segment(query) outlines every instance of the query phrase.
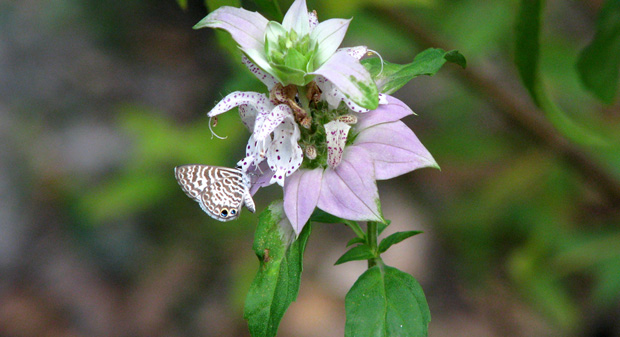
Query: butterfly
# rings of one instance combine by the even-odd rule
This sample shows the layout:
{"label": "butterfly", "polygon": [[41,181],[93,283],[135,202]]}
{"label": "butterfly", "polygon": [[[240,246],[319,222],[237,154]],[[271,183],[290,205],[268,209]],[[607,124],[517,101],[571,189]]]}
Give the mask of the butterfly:
{"label": "butterfly", "polygon": [[217,220],[222,221],[230,221],[238,218],[243,204],[247,207],[249,211],[255,212],[255,205],[250,190],[250,181],[247,175],[241,170],[237,168],[230,168],[195,164],[175,167],[175,176],[177,181],[183,190],[189,197],[198,202],[200,206],[208,215]]}

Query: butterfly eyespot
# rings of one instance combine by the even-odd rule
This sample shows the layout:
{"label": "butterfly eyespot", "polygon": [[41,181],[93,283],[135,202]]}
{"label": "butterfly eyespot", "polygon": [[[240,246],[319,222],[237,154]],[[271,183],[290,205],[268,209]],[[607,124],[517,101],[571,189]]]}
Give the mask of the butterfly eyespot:
{"label": "butterfly eyespot", "polygon": [[229,221],[237,218],[240,212],[240,206],[236,207],[221,207],[221,205],[241,205],[245,204],[248,207],[254,208],[253,200],[247,196],[251,179],[242,168],[229,168],[204,165],[183,165],[175,168],[175,177],[185,194],[195,201],[199,203],[203,211],[213,218],[220,221]]}
{"label": "butterfly eyespot", "polygon": [[221,210],[220,215],[220,216],[224,218],[228,217],[229,213],[228,209],[225,208]]}

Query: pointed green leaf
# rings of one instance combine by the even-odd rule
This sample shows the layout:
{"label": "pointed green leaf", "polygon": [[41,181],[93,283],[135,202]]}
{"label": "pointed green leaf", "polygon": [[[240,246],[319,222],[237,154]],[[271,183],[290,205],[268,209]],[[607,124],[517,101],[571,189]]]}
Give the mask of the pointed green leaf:
{"label": "pointed green leaf", "polygon": [[421,231],[406,231],[404,232],[397,232],[392,234],[381,241],[378,248],[380,253],[387,251],[387,249],[393,245],[398,243],[412,236],[422,233]]}
{"label": "pointed green leaf", "polygon": [[605,5],[601,8],[597,24],[596,32],[593,40],[582,52],[577,63],[577,67],[582,81],[586,88],[589,90],[603,102],[609,104],[613,103],[618,87],[620,64],[620,1],[616,0],[608,0]]}
{"label": "pointed green leaf", "polygon": [[356,237],[350,240],[349,240],[346,246],[348,247],[355,244],[365,243],[365,239],[360,237]]}
{"label": "pointed green leaf", "polygon": [[282,200],[273,203],[261,213],[255,235],[253,249],[259,259],[260,266],[247,295],[244,311],[244,317],[248,322],[250,332],[253,337],[264,337],[275,336],[280,322],[286,310],[292,301],[296,300],[299,288],[302,266],[303,253],[311,230],[308,223],[296,239],[292,227],[284,215]]}
{"label": "pointed green leaf", "polygon": [[441,69],[446,61],[453,62],[465,68],[466,62],[464,56],[457,51],[446,52],[441,49],[430,48],[418,54],[410,64],[401,65],[384,62],[377,58],[370,58],[360,61],[368,70],[375,81],[380,92],[390,94],[396,91],[414,78],[423,75],[431,76]]}
{"label": "pointed green leaf", "polygon": [[378,236],[379,235],[391,224],[391,220],[385,220],[385,223],[379,222],[377,225],[378,234],[377,232]]}
{"label": "pointed green leaf", "polygon": [[420,337],[427,336],[430,313],[422,288],[412,276],[392,267],[378,265],[367,270],[355,283],[347,294],[345,300],[346,316],[345,337],[370,337],[385,336]]}
{"label": "pointed green leaf", "polygon": [[360,245],[352,248],[344,254],[336,261],[335,266],[346,262],[352,261],[365,260],[371,259],[376,257],[375,253],[371,249],[368,245]]}

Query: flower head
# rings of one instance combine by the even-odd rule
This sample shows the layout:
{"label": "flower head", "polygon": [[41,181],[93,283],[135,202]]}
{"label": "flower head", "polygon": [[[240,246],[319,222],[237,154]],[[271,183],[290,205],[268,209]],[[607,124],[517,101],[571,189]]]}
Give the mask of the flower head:
{"label": "flower head", "polygon": [[197,24],[196,28],[208,27],[225,29],[230,33],[244,53],[242,61],[254,75],[266,85],[269,94],[237,91],[225,96],[208,114],[212,118],[237,106],[242,120],[251,133],[246,149],[246,156],[238,162],[238,166],[253,178],[251,190],[252,195],[261,187],[277,183],[284,188],[284,210],[295,232],[299,234],[316,207],[343,219],[365,221],[383,221],[380,206],[376,180],[389,179],[422,167],[437,167],[435,160],[414,134],[400,119],[413,113],[405,104],[394,97],[378,93],[376,84],[359,60],[370,53],[365,46],[338,49],[350,20],[334,19],[319,23],[315,12],[308,13],[305,0],[296,0],[286,14],[282,23],[269,21],[259,14],[237,8],[223,7],[213,12]]}
{"label": "flower head", "polygon": [[359,58],[349,56],[346,50],[338,50],[348,28],[350,20],[344,19],[331,19],[319,23],[316,12],[308,12],[305,0],[296,0],[285,15],[282,23],[268,20],[258,13],[239,8],[224,6],[214,11],[194,26],[195,29],[207,27],[224,29],[230,33],[244,54],[257,66],[284,86],[291,84],[298,86],[305,86],[320,76],[332,82],[345,96],[366,109],[373,109],[377,107],[377,88],[366,69],[359,62]]}

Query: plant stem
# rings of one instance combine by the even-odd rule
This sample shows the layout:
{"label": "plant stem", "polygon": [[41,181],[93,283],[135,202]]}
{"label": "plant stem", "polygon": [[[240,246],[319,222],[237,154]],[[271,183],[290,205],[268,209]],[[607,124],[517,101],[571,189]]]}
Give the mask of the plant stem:
{"label": "plant stem", "polygon": [[[377,223],[370,220],[367,224],[367,234],[366,232],[367,243],[371,250],[377,254],[378,252],[377,233],[378,235],[377,227]],[[378,264],[377,263],[379,258],[377,255],[376,257],[368,260],[368,268],[371,268]]]}
{"label": "plant stem", "polygon": [[305,86],[297,86],[298,95],[297,95],[303,109],[309,113],[310,113],[309,102],[308,98],[306,97],[307,89]]}
{"label": "plant stem", "polygon": [[366,239],[366,235],[361,228],[357,222],[351,221],[344,221],[344,224],[351,228],[359,238]]}

